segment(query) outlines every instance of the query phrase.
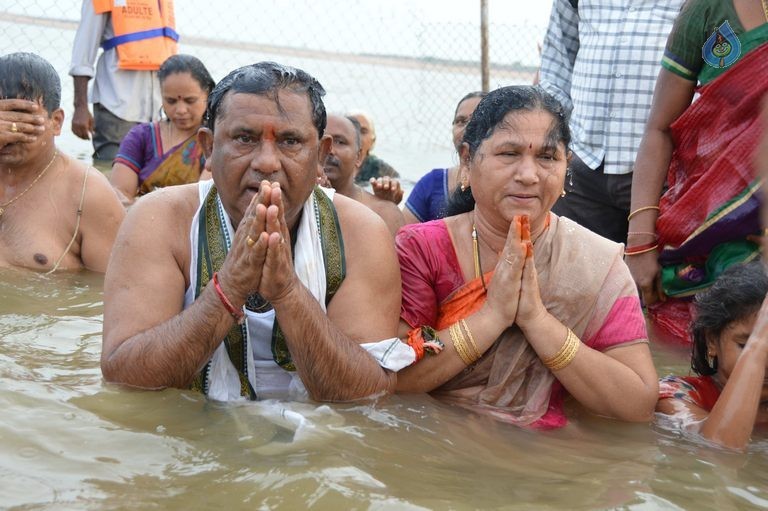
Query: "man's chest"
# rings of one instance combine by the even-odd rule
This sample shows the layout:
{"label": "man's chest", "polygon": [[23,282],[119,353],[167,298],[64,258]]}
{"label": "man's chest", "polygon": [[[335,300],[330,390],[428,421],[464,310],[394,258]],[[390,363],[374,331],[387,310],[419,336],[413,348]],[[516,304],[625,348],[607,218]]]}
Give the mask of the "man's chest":
{"label": "man's chest", "polygon": [[[21,267],[44,271],[51,269],[61,257],[59,268],[71,269],[80,267],[80,247],[79,236],[74,236],[74,223],[64,216],[65,212],[47,210],[40,208],[33,210],[25,208],[4,211],[0,218],[0,267]],[[70,216],[74,217],[74,211]]]}

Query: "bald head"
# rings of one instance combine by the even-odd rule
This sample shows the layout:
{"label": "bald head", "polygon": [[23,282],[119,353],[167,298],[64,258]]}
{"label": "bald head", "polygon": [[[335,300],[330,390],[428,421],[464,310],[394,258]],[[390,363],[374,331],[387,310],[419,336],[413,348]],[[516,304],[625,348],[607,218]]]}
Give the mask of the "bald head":
{"label": "bald head", "polygon": [[375,144],[376,136],[374,124],[371,116],[364,112],[360,111],[353,111],[347,115],[355,119],[360,125],[361,146],[363,157],[366,157],[373,148]]}

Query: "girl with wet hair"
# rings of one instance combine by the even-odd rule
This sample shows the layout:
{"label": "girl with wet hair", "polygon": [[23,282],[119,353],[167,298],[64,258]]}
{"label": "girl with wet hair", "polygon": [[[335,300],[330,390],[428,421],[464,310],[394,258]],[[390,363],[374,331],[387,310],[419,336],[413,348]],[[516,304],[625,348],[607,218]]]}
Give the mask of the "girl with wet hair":
{"label": "girl with wet hair", "polygon": [[660,381],[660,398],[656,408],[659,413],[679,419],[688,429],[697,433],[707,440],[729,448],[741,449],[748,445],[754,424],[768,421],[768,383],[765,379],[768,360],[768,306],[765,301],[768,290],[768,278],[760,261],[732,266],[724,271],[709,289],[695,296],[696,316],[690,328],[693,340],[691,364],[695,376],[667,376]]}

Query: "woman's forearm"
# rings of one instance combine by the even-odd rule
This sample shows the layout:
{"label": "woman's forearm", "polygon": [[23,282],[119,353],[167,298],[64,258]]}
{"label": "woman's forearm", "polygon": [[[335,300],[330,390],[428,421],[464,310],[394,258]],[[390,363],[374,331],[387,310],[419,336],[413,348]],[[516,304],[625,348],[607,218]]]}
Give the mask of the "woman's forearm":
{"label": "woman's forearm", "polygon": [[[671,134],[671,126],[683,113],[691,103],[696,85],[695,81],[686,80],[665,69],[661,69],[655,87],[653,100],[642,141],[638,150],[633,173],[630,211],[633,212],[645,206],[657,206],[671,159],[674,147]],[[655,232],[656,211],[650,209],[633,216],[630,222],[629,232]]]}
{"label": "woman's forearm", "polygon": [[[421,360],[402,370],[398,373],[397,392],[414,393],[429,392],[439,387],[468,367],[457,351],[449,327],[436,333],[446,347],[437,355],[426,356]],[[487,351],[506,328],[501,318],[496,316],[489,308],[484,307],[465,319],[466,326],[470,331],[480,356]]]}
{"label": "woman's forearm", "polygon": [[[612,350],[610,355],[595,350],[581,342],[574,357],[566,367],[552,372],[572,396],[583,405],[595,413],[629,421],[647,421],[652,418],[658,392],[657,378],[647,345],[639,344]],[[541,358],[545,360],[556,354],[566,340],[568,329],[549,312],[546,317],[524,330],[524,334]]]}
{"label": "woman's forearm", "polygon": [[673,144],[670,132],[656,128],[648,128],[640,145],[633,173],[630,212],[635,212],[629,222],[629,232],[655,232],[655,222],[659,212],[652,209],[637,211],[648,206],[658,206],[673,150]]}

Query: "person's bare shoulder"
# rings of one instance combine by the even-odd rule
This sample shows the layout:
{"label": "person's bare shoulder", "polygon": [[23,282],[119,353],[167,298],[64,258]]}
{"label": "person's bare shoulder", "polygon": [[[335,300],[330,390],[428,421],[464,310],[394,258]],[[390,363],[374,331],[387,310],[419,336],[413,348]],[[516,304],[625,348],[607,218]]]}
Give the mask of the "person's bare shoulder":
{"label": "person's bare shoulder", "polygon": [[131,207],[128,212],[128,216],[148,221],[158,229],[178,231],[188,233],[191,220],[198,208],[199,204],[198,183],[173,186],[158,189],[139,198]]}
{"label": "person's bare shoulder", "polygon": [[392,236],[382,218],[366,206],[352,199],[336,194],[334,200],[342,233],[346,266],[346,277],[328,307],[328,317],[344,332],[353,338],[369,342],[391,337],[396,334],[399,321],[401,291],[399,266]]}
{"label": "person's bare shoulder", "polygon": [[378,214],[362,203],[337,193],[334,197],[334,202],[339,218],[345,251],[348,276],[362,275],[364,279],[371,279],[375,276],[388,275],[389,270],[393,270],[399,278],[399,266],[394,246],[393,235],[390,228]]}
{"label": "person's bare shoulder", "polygon": [[185,217],[188,215],[190,220],[199,207],[199,187],[198,183],[190,183],[192,184],[179,185],[160,188],[148,194],[141,196],[129,210],[139,209],[157,211],[165,211],[172,210],[176,211],[177,218]]}
{"label": "person's bare shoulder", "polygon": [[363,203],[383,219],[393,236],[405,223],[403,214],[399,207],[390,201],[379,198],[372,194],[365,192],[363,196],[365,201]]}
{"label": "person's bare shoulder", "polygon": [[107,224],[113,235],[125,215],[124,209],[106,177],[98,170],[77,159],[61,153],[64,163],[62,170],[62,182],[66,183],[66,200],[72,203],[73,208],[80,210],[85,227],[99,226],[97,230],[104,231]]}
{"label": "person's bare shoulder", "polygon": [[358,238],[363,239],[370,236],[375,240],[382,230],[386,233],[386,226],[382,218],[372,209],[365,204],[349,198],[336,192],[333,200],[339,219],[346,245],[347,238],[354,239]]}
{"label": "person's bare shoulder", "polygon": [[131,206],[121,228],[114,250],[121,250],[126,243],[152,243],[171,251],[180,268],[187,269],[189,257],[189,235],[191,223],[199,205],[198,183],[161,188],[143,196]]}
{"label": "person's bare shoulder", "polygon": [[59,156],[62,160],[62,164],[59,177],[57,179],[65,186],[61,186],[60,190],[66,190],[67,195],[71,195],[73,200],[79,201],[83,188],[85,175],[88,171],[88,180],[85,184],[86,185],[85,192],[87,198],[88,190],[88,183],[94,175],[100,173],[83,162],[63,153],[59,150]]}

